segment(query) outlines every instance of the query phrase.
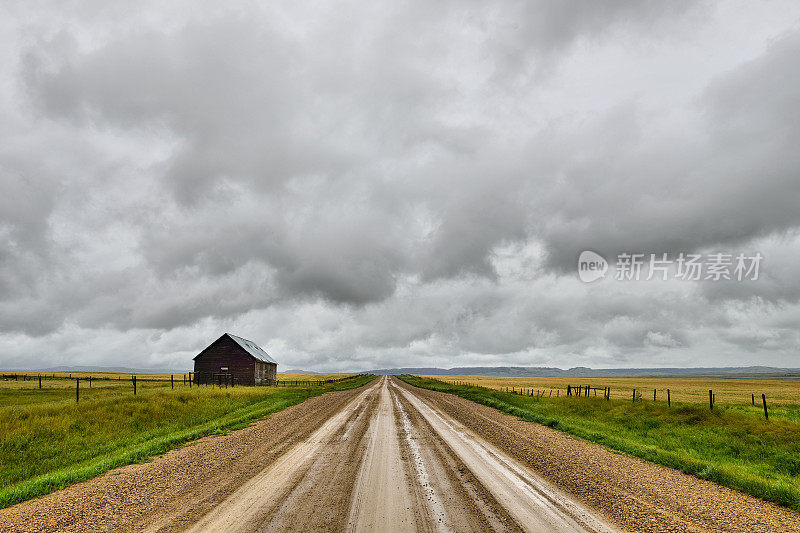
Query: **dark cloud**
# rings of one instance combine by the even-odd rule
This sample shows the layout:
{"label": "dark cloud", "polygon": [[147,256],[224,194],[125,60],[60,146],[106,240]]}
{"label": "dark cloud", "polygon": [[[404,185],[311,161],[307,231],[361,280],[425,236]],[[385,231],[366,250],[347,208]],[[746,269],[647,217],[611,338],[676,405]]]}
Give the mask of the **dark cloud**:
{"label": "dark cloud", "polygon": [[[631,249],[647,253],[694,251],[715,246],[740,247],[753,240],[796,228],[800,222],[796,206],[800,200],[800,154],[791,148],[800,140],[797,98],[800,94],[800,78],[791,65],[800,48],[800,33],[785,35],[770,44],[763,55],[715,78],[706,91],[685,110],[695,131],[675,138],[665,137],[656,120],[645,125],[636,109],[613,109],[591,129],[590,138],[577,139],[578,146],[589,143],[582,161],[558,154],[564,177],[555,199],[568,198],[564,207],[555,211],[561,219],[548,233],[552,265],[565,271],[571,269],[580,250],[594,249],[611,256]],[[559,139],[566,145],[576,146],[575,140]],[[596,145],[591,139],[601,139]]]}
{"label": "dark cloud", "polygon": [[[142,6],[134,13],[117,3],[67,12],[21,5],[8,10],[1,49],[0,118],[0,365],[38,364],[42,345],[86,362],[83,348],[92,347],[99,361],[116,361],[122,351],[144,360],[180,362],[224,328],[255,338],[292,364],[335,370],[405,364],[497,364],[620,365],[719,364],[755,349],[768,350],[773,363],[791,357],[799,296],[793,275],[798,243],[800,76],[793,61],[800,50],[800,33],[783,17],[759,11],[751,28],[732,7],[689,2],[544,2],[287,5]],[[765,277],[750,283],[580,283],[574,274],[577,255],[588,248],[612,258],[619,252],[763,251]]]}

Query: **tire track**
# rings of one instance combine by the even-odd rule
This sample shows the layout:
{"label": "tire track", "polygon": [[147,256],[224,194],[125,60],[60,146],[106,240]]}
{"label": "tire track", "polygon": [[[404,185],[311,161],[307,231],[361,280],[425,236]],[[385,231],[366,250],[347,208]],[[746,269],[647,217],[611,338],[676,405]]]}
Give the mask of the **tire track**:
{"label": "tire track", "polygon": [[448,530],[470,532],[510,532],[521,531],[509,514],[499,504],[490,493],[486,491],[468,469],[439,437],[433,429],[402,395],[393,390],[393,394],[410,424],[410,437],[412,442],[416,442],[420,445],[411,450],[412,454],[406,462],[418,461],[422,462],[431,489],[430,496],[436,499],[436,503],[428,502],[432,517],[436,519],[436,512],[440,502],[446,517]]}
{"label": "tire track", "polygon": [[380,389],[378,405],[370,423],[367,446],[355,486],[349,513],[347,531],[357,533],[379,531],[409,532],[430,530],[428,517],[414,500],[413,487],[406,475],[402,461],[399,436],[397,432],[393,406],[388,389],[388,380],[385,376],[380,382]]}
{"label": "tire track", "polygon": [[432,482],[419,444],[414,433],[409,417],[397,397],[396,393],[392,390],[391,395],[397,411],[400,415],[399,420],[406,446],[411,450],[409,460],[413,463],[417,481],[424,491],[426,496],[425,501],[436,531],[441,532],[451,531],[451,527],[440,493]]}
{"label": "tire track", "polygon": [[323,455],[323,450],[346,425],[351,417],[358,418],[357,407],[362,406],[365,398],[375,391],[376,384],[361,393],[344,408],[326,421],[311,437],[295,446],[280,457],[271,465],[244,484],[221,504],[198,520],[188,531],[195,533],[206,531],[256,531],[262,523],[278,509],[283,500],[289,497],[317,458]]}
{"label": "tire track", "polygon": [[515,520],[520,527],[527,531],[574,532],[612,532],[617,530],[604,520],[556,488],[551,484],[522,466],[509,456],[481,438],[447,415],[437,411],[415,395],[411,389],[396,388],[434,429],[439,436],[464,463],[481,483]]}

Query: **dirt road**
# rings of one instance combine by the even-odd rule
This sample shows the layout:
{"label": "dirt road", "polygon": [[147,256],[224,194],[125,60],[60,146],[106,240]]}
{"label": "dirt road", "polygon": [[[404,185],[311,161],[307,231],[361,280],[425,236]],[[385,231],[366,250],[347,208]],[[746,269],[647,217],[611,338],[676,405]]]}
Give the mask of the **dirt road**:
{"label": "dirt road", "polygon": [[[390,531],[428,531],[518,529],[529,531],[614,531],[601,518],[534,475],[501,450],[485,441],[445,414],[438,412],[387,377],[383,377],[325,423],[305,441],[299,443],[198,520],[188,531],[294,531],[301,527],[317,530],[315,510],[339,514],[344,521],[327,524],[333,528],[357,532]],[[360,464],[355,477],[342,473],[334,478],[328,468],[314,467],[347,461]],[[468,470],[475,478],[473,490],[453,490],[463,482],[456,477],[459,470]],[[333,492],[349,495],[347,504],[334,509],[327,506]],[[147,530],[157,532],[164,524],[157,523]],[[419,415],[411,418],[408,411]]]}
{"label": "dirt road", "polygon": [[523,422],[454,396],[410,387],[395,378],[383,377],[360,389],[326,394],[289,408],[251,427],[226,436],[201,440],[146,464],[129,466],[42,498],[0,511],[0,531],[358,531],[553,531],[800,531],[800,519],[796,513],[644,461],[608,452],[600,446],[570,438],[551,429]]}

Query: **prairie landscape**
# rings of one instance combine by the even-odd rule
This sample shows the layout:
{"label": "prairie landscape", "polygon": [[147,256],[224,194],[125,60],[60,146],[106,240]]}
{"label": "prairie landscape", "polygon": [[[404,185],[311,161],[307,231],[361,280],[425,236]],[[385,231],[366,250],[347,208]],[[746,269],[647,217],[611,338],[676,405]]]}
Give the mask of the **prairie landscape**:
{"label": "prairie landscape", "polygon": [[588,2],[556,0],[453,2],[370,0],[177,2],[0,2],[0,533],[83,532],[546,533],[799,533],[800,525],[800,1],[727,2],[722,0]]}
{"label": "prairie landscape", "polygon": [[[0,531],[255,531],[528,531],[532,532],[699,531],[790,531],[800,529],[800,516],[791,508],[797,497],[773,460],[790,445],[780,442],[790,421],[769,421],[777,439],[753,451],[764,455],[763,462],[744,454],[740,459],[773,484],[758,499],[752,486],[735,490],[710,481],[712,471],[745,475],[750,471],[727,470],[721,459],[698,449],[694,465],[704,464],[708,473],[684,472],[635,457],[636,446],[621,454],[618,443],[637,443],[643,432],[662,438],[658,418],[666,415],[641,400],[632,411],[625,401],[579,397],[544,399],[410,376],[392,377],[356,376],[328,386],[251,388],[194,387],[191,391],[153,388],[134,398],[129,391],[98,390],[99,398],[75,405],[66,398],[60,405],[19,407],[9,412],[17,428],[27,425],[43,435],[46,426],[30,419],[53,417],[55,438],[100,433],[94,419],[119,412],[109,418],[130,439],[141,436],[162,447],[126,448],[88,461],[96,470],[87,470],[78,457],[61,457],[75,462],[71,479],[47,474],[5,489],[6,498],[43,493],[83,478],[87,481],[0,510]],[[713,437],[720,424],[699,408],[672,407],[678,419],[704,438]],[[179,431],[185,403],[212,421]],[[209,435],[179,448],[152,438],[159,433],[181,437]],[[657,462],[664,447],[650,440],[637,449],[652,452],[647,458]],[[131,420],[144,425],[148,418],[171,420],[159,429],[142,426],[131,433]],[[752,416],[753,425],[743,428],[765,438],[764,423]],[[672,432],[670,444],[679,447],[690,444],[685,434]],[[26,445],[21,431],[10,442],[18,455]],[[728,449],[754,443],[736,440],[737,427],[728,438]],[[67,441],[86,449],[103,443]],[[141,464],[121,465],[155,455],[161,455]],[[607,437],[615,422],[618,440]],[[783,502],[782,508],[763,497]],[[110,430],[104,439],[114,442]]]}

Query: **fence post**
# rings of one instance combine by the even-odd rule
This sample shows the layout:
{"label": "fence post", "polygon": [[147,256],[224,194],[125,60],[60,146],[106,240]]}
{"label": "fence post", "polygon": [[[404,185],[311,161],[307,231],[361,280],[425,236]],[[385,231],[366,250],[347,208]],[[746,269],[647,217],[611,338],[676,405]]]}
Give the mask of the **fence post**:
{"label": "fence post", "polygon": [[633,389],[632,402],[635,402],[636,394],[636,390],[635,388]]}
{"label": "fence post", "polygon": [[669,408],[671,406],[670,389],[667,389],[668,405]]}
{"label": "fence post", "polygon": [[656,390],[654,387],[654,403],[656,400]]}
{"label": "fence post", "polygon": [[710,409],[714,410],[713,409],[713,402],[714,404],[713,391],[711,390],[709,390],[709,401]]}
{"label": "fence post", "polygon": [[79,401],[79,378],[76,378],[76,405]]}
{"label": "fence post", "polygon": [[762,399],[765,417],[766,420],[768,420],[768,416],[767,405],[765,397],[765,394],[762,393]]}
{"label": "fence post", "polygon": [[42,384],[41,375],[38,376],[39,389],[43,388],[42,387]]}
{"label": "fence post", "polygon": [[751,393],[751,401],[753,406],[755,405],[754,400],[754,393]]}
{"label": "fence post", "polygon": [[171,380],[171,389],[174,389],[174,375],[171,374],[170,378]]}
{"label": "fence post", "polygon": [[189,385],[190,389],[192,387],[193,377],[191,371],[188,375],[189,381]]}
{"label": "fence post", "polygon": [[92,376],[89,376],[89,383],[91,389],[92,387]]}
{"label": "fence post", "polygon": [[132,376],[133,388],[133,392],[135,396],[137,394],[137,390],[136,375]]}
{"label": "fence post", "polygon": [[567,396],[570,396],[571,394],[571,387],[568,383],[567,390]]}

